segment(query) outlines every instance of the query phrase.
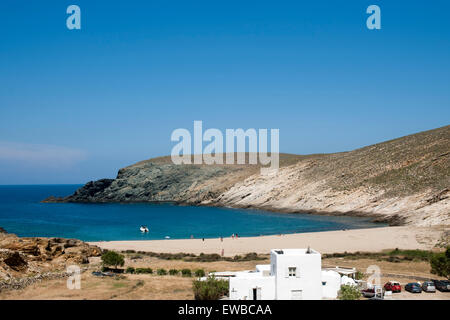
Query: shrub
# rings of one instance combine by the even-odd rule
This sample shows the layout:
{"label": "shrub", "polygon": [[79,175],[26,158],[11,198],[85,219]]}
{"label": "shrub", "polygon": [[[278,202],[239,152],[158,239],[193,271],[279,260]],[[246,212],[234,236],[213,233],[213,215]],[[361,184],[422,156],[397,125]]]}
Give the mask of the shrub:
{"label": "shrub", "polygon": [[166,275],[167,273],[167,271],[165,269],[161,268],[162,269],[158,269],[157,272],[158,275]]}
{"label": "shrub", "polygon": [[183,277],[191,277],[192,275],[191,270],[189,269],[182,269],[181,272]]}
{"label": "shrub", "polygon": [[103,254],[102,253],[101,259],[104,265],[107,266],[114,266],[117,270],[117,266],[123,266],[124,264],[124,256],[114,251],[108,251]]}
{"label": "shrub", "polygon": [[389,252],[388,253],[389,256],[403,257],[404,260],[408,260],[413,261],[411,260],[422,261],[429,261],[433,254],[431,251],[415,249],[416,250],[403,250],[396,248],[396,249]]}
{"label": "shrub", "polygon": [[450,279],[450,247],[447,247],[445,253],[438,253],[433,255],[430,261],[431,269],[431,273],[439,275],[447,278]]}
{"label": "shrub", "polygon": [[135,271],[136,274],[152,274],[153,272],[154,271],[150,268],[136,268]]}
{"label": "shrub", "polygon": [[228,281],[215,279],[214,277],[208,277],[208,279],[204,281],[196,280],[193,281],[193,287],[194,295],[196,300],[217,300],[221,297],[228,294],[229,289],[229,285]]}
{"label": "shrub", "polygon": [[364,273],[360,271],[357,271],[355,275],[356,280],[362,280],[364,277]]}
{"label": "shrub", "polygon": [[179,271],[176,269],[170,269],[169,272],[170,275],[178,275]]}
{"label": "shrub", "polygon": [[135,268],[133,267],[127,267],[126,272],[127,273],[134,274],[135,272]]}
{"label": "shrub", "polygon": [[134,286],[136,288],[144,285],[146,283],[142,280],[138,280]]}
{"label": "shrub", "polygon": [[202,269],[196,269],[194,273],[196,277],[204,277],[205,275],[205,271]]}
{"label": "shrub", "polygon": [[339,292],[339,296],[338,296],[340,300],[357,300],[361,297],[361,293],[357,286],[349,285],[342,285]]}

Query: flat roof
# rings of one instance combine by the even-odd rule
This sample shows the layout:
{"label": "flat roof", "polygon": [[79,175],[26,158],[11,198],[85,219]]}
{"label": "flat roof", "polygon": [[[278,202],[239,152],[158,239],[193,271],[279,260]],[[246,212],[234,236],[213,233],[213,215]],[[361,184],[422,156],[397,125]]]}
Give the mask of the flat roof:
{"label": "flat roof", "polygon": [[352,274],[356,273],[356,268],[345,268],[336,266],[335,268],[330,267],[324,268],[323,268],[324,270],[335,271],[342,274]]}
{"label": "flat roof", "polygon": [[256,267],[255,267],[257,271],[270,271],[271,267],[271,265],[269,264],[265,264],[263,265],[256,265]]}
{"label": "flat roof", "polygon": [[271,252],[278,255],[298,255],[315,254],[320,253],[313,249],[309,248],[310,253],[307,253],[308,249],[306,248],[300,248],[298,249],[272,249]]}

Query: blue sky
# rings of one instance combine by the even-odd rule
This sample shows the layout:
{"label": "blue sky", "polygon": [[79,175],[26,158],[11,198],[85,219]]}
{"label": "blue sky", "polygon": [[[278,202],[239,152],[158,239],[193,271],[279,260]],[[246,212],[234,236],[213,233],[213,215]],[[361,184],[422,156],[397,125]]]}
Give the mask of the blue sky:
{"label": "blue sky", "polygon": [[[193,120],[202,120],[204,128],[280,128],[280,151],[301,154],[344,151],[409,134],[450,124],[450,28],[448,20],[450,5],[448,1],[187,1],[18,1],[2,0],[0,4],[0,184],[83,183],[89,180],[115,176],[119,168],[147,158],[169,154],[174,144],[169,138],[175,128],[193,128]],[[373,3],[381,7],[382,30],[367,30],[365,9]],[[81,7],[81,30],[67,30],[66,25],[66,7],[75,3]]]}

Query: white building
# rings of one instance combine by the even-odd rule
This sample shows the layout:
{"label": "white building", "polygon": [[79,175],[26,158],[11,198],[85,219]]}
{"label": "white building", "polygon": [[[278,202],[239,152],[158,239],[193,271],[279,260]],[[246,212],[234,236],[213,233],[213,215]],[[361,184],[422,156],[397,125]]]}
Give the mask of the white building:
{"label": "white building", "polygon": [[336,299],[341,285],[341,277],[339,273],[335,271],[329,270],[322,270],[322,298],[331,299]]}
{"label": "white building", "polygon": [[225,273],[216,273],[215,277],[229,278],[229,300],[312,300],[326,298],[336,298],[340,285],[341,279],[339,273],[329,270],[322,271],[321,264],[321,254],[315,250],[309,249],[275,249],[271,250],[271,261],[270,265],[257,265],[254,271],[231,272]]}

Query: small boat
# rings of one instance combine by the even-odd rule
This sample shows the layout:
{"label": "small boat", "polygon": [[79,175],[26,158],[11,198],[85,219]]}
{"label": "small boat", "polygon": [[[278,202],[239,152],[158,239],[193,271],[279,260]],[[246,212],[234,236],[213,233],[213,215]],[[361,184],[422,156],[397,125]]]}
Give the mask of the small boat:
{"label": "small boat", "polygon": [[170,236],[165,236],[165,239],[170,239]]}
{"label": "small boat", "polygon": [[149,231],[148,227],[146,226],[141,226],[140,229],[141,232],[144,233],[148,233]]}

